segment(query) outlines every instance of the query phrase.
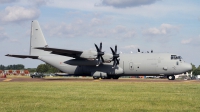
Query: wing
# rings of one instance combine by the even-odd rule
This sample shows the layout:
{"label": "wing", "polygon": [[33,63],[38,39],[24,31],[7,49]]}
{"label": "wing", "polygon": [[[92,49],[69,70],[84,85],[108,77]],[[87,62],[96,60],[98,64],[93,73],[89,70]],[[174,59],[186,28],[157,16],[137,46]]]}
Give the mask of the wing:
{"label": "wing", "polygon": [[80,58],[80,56],[83,52],[83,51],[69,50],[65,49],[51,48],[47,47],[49,48],[41,47],[37,47],[34,49],[38,49],[46,51],[50,51],[52,55],[53,54],[59,55],[72,57],[76,58]]}
{"label": "wing", "polygon": [[38,56],[25,55],[16,55],[8,54],[4,56],[6,56],[19,58],[25,58],[38,59]]}

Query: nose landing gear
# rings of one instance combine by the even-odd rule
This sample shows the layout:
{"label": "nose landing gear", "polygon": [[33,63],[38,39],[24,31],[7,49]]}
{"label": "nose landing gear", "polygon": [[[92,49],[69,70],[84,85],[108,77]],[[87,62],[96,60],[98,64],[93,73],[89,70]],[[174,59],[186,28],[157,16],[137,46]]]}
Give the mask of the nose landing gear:
{"label": "nose landing gear", "polygon": [[169,75],[167,76],[168,80],[175,80],[175,76],[173,75]]}

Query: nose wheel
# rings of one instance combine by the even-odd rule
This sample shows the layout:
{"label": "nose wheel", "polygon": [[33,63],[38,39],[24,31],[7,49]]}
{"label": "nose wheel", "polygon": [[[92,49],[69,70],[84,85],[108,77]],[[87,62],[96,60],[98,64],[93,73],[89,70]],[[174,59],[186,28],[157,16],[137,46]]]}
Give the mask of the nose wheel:
{"label": "nose wheel", "polygon": [[167,76],[168,80],[175,80],[175,76],[174,75],[171,75]]}

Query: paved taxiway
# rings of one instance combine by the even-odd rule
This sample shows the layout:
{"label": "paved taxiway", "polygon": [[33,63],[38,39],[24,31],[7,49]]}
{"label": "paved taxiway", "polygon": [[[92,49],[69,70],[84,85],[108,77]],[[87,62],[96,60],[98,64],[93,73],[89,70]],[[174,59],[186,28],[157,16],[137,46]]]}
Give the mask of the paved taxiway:
{"label": "paved taxiway", "polygon": [[83,82],[95,81],[96,82],[189,82],[200,83],[200,80],[176,80],[160,79],[137,79],[131,78],[133,79],[129,78],[131,79],[119,78],[118,80],[108,79],[104,79],[94,80],[91,78],[42,78],[44,79],[37,78],[31,79],[33,78],[0,78],[0,82],[37,82],[52,81],[64,81],[68,82],[72,81]]}

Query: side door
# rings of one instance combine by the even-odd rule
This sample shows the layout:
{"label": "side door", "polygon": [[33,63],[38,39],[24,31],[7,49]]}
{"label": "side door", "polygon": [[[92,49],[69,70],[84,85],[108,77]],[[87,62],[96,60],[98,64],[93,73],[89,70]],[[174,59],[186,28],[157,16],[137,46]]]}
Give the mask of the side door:
{"label": "side door", "polygon": [[123,66],[124,72],[124,74],[133,74],[134,72],[134,65],[133,61],[129,60],[127,60],[123,62],[124,64],[124,68]]}
{"label": "side door", "polygon": [[134,70],[134,66],[133,62],[129,62],[129,67],[130,71],[133,71]]}

